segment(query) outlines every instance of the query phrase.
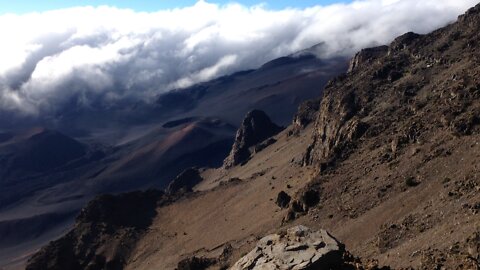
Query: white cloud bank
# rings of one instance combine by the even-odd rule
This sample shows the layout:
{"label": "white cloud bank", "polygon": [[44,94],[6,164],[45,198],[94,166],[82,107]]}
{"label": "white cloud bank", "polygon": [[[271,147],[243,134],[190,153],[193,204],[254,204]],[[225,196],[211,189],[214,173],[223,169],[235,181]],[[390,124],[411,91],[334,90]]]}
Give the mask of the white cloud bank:
{"label": "white cloud bank", "polygon": [[426,33],[455,20],[457,16],[476,4],[478,0],[364,0],[351,3],[300,9],[269,10],[262,6],[247,7],[237,4],[232,4],[221,6],[200,1],[192,7],[148,13],[110,7],[82,7],[21,15],[0,15],[0,108],[25,113],[51,112],[74,99],[77,104],[88,106],[94,104],[106,104],[132,98],[146,100],[157,94],[175,87],[183,87],[242,69],[254,68],[269,60],[324,42],[326,46],[322,57],[350,55],[362,48],[390,42],[393,38],[408,31]]}

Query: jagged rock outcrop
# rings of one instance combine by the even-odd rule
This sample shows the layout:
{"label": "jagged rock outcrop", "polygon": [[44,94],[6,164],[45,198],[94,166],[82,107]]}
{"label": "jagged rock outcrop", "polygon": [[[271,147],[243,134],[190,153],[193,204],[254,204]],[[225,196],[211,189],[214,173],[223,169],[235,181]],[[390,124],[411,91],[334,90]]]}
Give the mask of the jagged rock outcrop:
{"label": "jagged rock outcrop", "polygon": [[174,194],[184,192],[191,192],[193,187],[199,183],[203,180],[198,169],[194,168],[190,168],[185,170],[176,177],[168,186],[166,190],[166,193],[170,194]]}
{"label": "jagged rock outcrop", "polygon": [[314,99],[305,101],[301,103],[293,119],[292,127],[290,131],[289,130],[289,135],[297,135],[300,131],[304,129],[311,123],[315,121],[320,105],[321,98],[317,98],[319,99]]}
{"label": "jagged rock outcrop", "polygon": [[348,70],[349,74],[350,73],[363,66],[371,64],[378,59],[383,56],[387,54],[388,50],[388,46],[378,46],[380,47],[369,48],[363,49],[359,52],[355,54],[355,55],[350,62]]}
{"label": "jagged rock outcrop", "polygon": [[[409,143],[419,141],[422,131],[439,127],[458,135],[470,134],[478,130],[480,109],[479,102],[472,102],[480,97],[480,81],[478,71],[480,53],[478,47],[480,18],[477,6],[461,17],[458,22],[427,35],[407,33],[395,39],[390,45],[362,50],[352,60],[348,74],[334,79],[326,86],[315,125],[314,142],[305,153],[304,164],[331,165],[335,160],[346,158],[365,134],[369,138],[379,136],[389,128],[389,134],[404,134],[400,141]],[[389,138],[393,141],[399,138]]]}
{"label": "jagged rock outcrop", "polygon": [[191,258],[187,258],[179,262],[176,270],[203,270],[216,263],[215,259],[204,258],[192,257]]}
{"label": "jagged rock outcrop", "polygon": [[61,270],[68,269],[72,270],[95,269],[122,269],[127,260],[129,255],[137,240],[151,222],[156,213],[156,207],[168,201],[162,191],[150,190],[145,192],[134,192],[118,195],[102,195],[90,202],[80,213],[72,230],[60,239],[51,242],[32,257],[28,262],[26,269],[31,270],[37,270],[56,269]]}
{"label": "jagged rock outcrop", "polygon": [[235,140],[231,152],[224,162],[224,167],[229,168],[241,164],[249,159],[252,152],[250,148],[279,133],[283,128],[276,125],[270,119],[263,111],[257,110],[253,110],[247,114],[236,134]]}
{"label": "jagged rock outcrop", "polygon": [[315,187],[307,186],[300,190],[295,194],[295,198],[291,200],[289,204],[287,205],[289,209],[286,215],[283,220],[284,222],[288,222],[293,220],[302,215],[308,213],[309,209],[317,205],[320,201],[320,193]]}
{"label": "jagged rock outcrop", "polygon": [[300,225],[287,230],[286,234],[275,234],[267,236],[261,239],[253,250],[238,261],[231,269],[237,270],[278,269],[341,269],[343,262],[342,258],[345,250],[344,245],[339,242],[327,232],[325,230],[317,231],[313,231],[306,227]]}

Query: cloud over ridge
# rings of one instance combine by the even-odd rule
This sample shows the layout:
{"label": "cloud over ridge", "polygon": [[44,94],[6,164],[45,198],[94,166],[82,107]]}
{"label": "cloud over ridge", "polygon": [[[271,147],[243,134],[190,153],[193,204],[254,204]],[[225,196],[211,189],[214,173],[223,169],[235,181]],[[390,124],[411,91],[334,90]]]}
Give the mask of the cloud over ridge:
{"label": "cloud over ridge", "polygon": [[0,15],[0,109],[33,115],[41,113],[51,113],[73,100],[79,106],[102,106],[128,100],[149,100],[153,96],[170,89],[183,87],[243,69],[255,68],[269,60],[304,49],[319,43],[324,43],[319,57],[348,56],[365,47],[388,43],[395,37],[408,31],[427,33],[452,21],[467,9],[476,4],[476,0],[364,0],[351,3],[298,9],[268,10],[263,5],[247,7],[238,4],[218,5],[202,1],[190,7],[148,13],[105,6],[99,7],[82,7],[19,15]]}

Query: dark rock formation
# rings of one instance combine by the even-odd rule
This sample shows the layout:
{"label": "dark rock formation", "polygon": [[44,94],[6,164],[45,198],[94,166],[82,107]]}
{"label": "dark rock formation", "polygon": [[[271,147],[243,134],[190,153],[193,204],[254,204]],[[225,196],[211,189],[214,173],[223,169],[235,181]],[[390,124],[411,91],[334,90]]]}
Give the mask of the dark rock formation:
{"label": "dark rock formation", "polygon": [[300,201],[302,204],[304,209],[306,210],[318,204],[320,200],[319,192],[313,189],[309,189],[301,193],[300,200]]}
{"label": "dark rock formation", "polygon": [[292,200],[289,205],[289,209],[283,221],[286,222],[291,221],[295,219],[299,216],[306,214],[309,210],[311,208],[317,205],[320,201],[320,195],[319,191],[312,187],[307,186],[299,191],[295,196],[295,199]]}
{"label": "dark rock formation", "polygon": [[281,208],[287,208],[291,200],[291,198],[286,192],[282,191],[278,194],[276,201],[276,204]]}
{"label": "dark rock formation", "polygon": [[183,260],[178,263],[177,270],[204,270],[208,268],[210,266],[216,263],[215,259],[204,258],[192,257]]}
{"label": "dark rock formation", "polygon": [[229,168],[241,164],[249,160],[251,153],[250,148],[275,135],[282,131],[282,128],[273,123],[267,115],[263,111],[257,110],[253,110],[248,113],[244,119],[237,133],[230,155],[224,160],[224,167]]}
{"label": "dark rock formation", "polygon": [[269,146],[277,142],[277,140],[273,138],[270,138],[264,141],[265,142],[260,143],[253,147],[253,153],[258,153],[262,151]]}
{"label": "dark rock formation", "polygon": [[130,252],[139,237],[150,224],[156,213],[156,206],[167,202],[163,192],[151,190],[144,192],[135,192],[118,195],[102,195],[90,202],[81,212],[77,218],[75,226],[68,234],[44,247],[30,259],[26,268],[30,270],[37,269],[56,269],[60,270],[67,269],[73,270],[90,269],[122,269],[128,258]]}
{"label": "dark rock formation", "polygon": [[380,47],[368,48],[364,49],[359,52],[354,56],[350,62],[349,68],[348,71],[349,73],[354,71],[358,68],[371,64],[378,59],[383,56],[387,54],[388,50],[388,46],[378,46]]}
{"label": "dark rock formation", "polygon": [[297,134],[311,123],[315,121],[320,105],[321,98],[317,98],[319,99],[308,100],[302,103],[299,107],[297,112],[294,117],[293,122],[293,126],[288,135],[295,135]]}
{"label": "dark rock formation", "polygon": [[200,175],[198,169],[194,168],[190,168],[185,170],[176,177],[168,186],[166,190],[166,193],[171,194],[173,194],[181,192],[191,192],[193,187],[202,181],[203,179]]}
{"label": "dark rock formation", "polygon": [[212,257],[198,256],[188,257],[180,261],[177,265],[176,270],[195,270],[216,269],[220,269],[225,270],[229,267],[229,262],[228,262],[234,251],[234,249],[230,243],[224,244],[222,252],[218,256]]}

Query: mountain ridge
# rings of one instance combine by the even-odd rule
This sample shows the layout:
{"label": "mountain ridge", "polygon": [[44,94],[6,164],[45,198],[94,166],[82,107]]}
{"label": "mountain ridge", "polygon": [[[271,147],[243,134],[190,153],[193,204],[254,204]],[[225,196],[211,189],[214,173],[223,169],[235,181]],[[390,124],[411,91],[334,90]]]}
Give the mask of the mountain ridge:
{"label": "mountain ridge", "polygon": [[[478,220],[475,203],[480,199],[478,191],[480,187],[479,169],[475,162],[480,156],[480,118],[480,86],[478,65],[479,53],[476,45],[479,40],[480,4],[459,17],[458,22],[426,35],[408,33],[397,38],[389,45],[361,51],[352,59],[348,73],[332,80],[327,84],[322,99],[303,103],[290,127],[276,136],[276,141],[263,151],[254,154],[247,163],[227,169],[208,169],[201,174],[203,179],[185,199],[165,207],[157,207],[158,213],[149,227],[153,230],[139,239],[128,261],[120,268],[133,269],[147,269],[154,264],[173,269],[176,263],[193,255],[211,262],[220,261],[223,265],[204,266],[216,269],[233,264],[254,242],[252,238],[274,231],[280,231],[295,224],[305,224],[317,229],[326,228],[344,241],[353,254],[378,260],[372,263],[372,268],[382,264],[398,268],[434,269],[443,267],[459,269],[471,269],[479,264]],[[286,210],[279,210],[272,197],[278,192],[290,197]],[[155,244],[161,238],[165,245]],[[214,226],[215,230],[208,229],[204,226]]]}

